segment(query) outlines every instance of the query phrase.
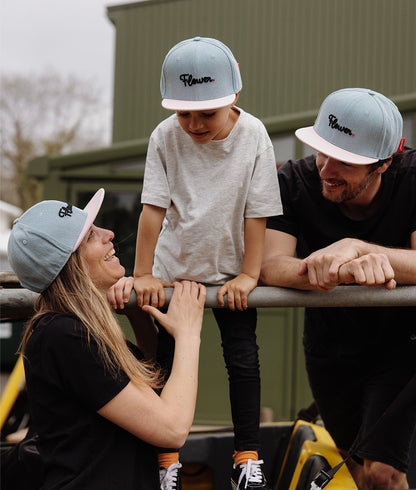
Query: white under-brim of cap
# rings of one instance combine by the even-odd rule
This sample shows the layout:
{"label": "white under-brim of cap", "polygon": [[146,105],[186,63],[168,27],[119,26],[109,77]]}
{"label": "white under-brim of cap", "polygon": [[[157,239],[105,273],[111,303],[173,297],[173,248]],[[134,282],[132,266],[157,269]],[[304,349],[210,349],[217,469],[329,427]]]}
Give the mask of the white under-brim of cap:
{"label": "white under-brim of cap", "polygon": [[304,143],[318,151],[328,156],[340,161],[353,164],[362,164],[366,165],[380,161],[377,159],[367,157],[353,153],[338,147],[330,143],[316,133],[313,126],[298,129],[295,132],[296,137]]}
{"label": "white under-brim of cap", "polygon": [[162,107],[169,110],[180,111],[194,111],[209,110],[221,108],[234,103],[237,94],[232,94],[227,96],[220,98],[201,101],[189,101],[170,99],[166,98],[162,100]]}
{"label": "white under-brim of cap", "polygon": [[82,241],[95,220],[96,217],[101,207],[104,198],[105,192],[103,188],[100,188],[94,195],[85,207],[84,210],[87,214],[87,217],[81,232],[76,243],[74,244],[73,252],[77,249]]}

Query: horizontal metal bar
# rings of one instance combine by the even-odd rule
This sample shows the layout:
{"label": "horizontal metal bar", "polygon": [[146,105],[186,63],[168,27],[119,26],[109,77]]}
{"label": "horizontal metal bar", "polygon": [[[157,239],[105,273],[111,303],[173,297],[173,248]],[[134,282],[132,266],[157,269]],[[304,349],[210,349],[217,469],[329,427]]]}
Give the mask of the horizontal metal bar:
{"label": "horizontal metal bar", "polygon": [[38,294],[25,289],[15,288],[9,289],[0,289],[0,321],[13,320],[22,320],[30,317],[33,313],[33,306]]}
{"label": "horizontal metal bar", "polygon": [[[250,294],[248,298],[248,306],[261,308],[276,307],[358,307],[405,306],[416,306],[416,286],[399,286],[392,290],[354,285],[348,286],[339,286],[328,292],[306,291],[276,287],[257,287]],[[22,319],[27,318],[32,314],[34,301],[38,295],[25,289],[13,288],[0,290],[0,319],[3,321],[7,319]],[[205,308],[219,307],[216,296],[219,287],[208,287]],[[133,290],[130,300],[126,306],[128,308],[136,308],[136,295]],[[164,288],[168,304],[172,295],[172,289]]]}

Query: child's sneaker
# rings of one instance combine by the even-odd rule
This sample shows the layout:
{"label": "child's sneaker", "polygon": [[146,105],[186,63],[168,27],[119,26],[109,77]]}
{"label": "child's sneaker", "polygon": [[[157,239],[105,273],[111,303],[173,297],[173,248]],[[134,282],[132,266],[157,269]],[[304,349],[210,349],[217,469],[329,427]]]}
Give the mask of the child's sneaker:
{"label": "child's sneaker", "polygon": [[261,464],[263,464],[263,460],[255,460],[249,459],[247,463],[239,465],[233,469],[231,480],[231,485],[233,490],[270,490],[265,477],[261,469]]}
{"label": "child's sneaker", "polygon": [[182,490],[180,468],[183,466],[179,463],[175,463],[170,465],[168,469],[161,467],[159,468],[160,484],[160,490]]}

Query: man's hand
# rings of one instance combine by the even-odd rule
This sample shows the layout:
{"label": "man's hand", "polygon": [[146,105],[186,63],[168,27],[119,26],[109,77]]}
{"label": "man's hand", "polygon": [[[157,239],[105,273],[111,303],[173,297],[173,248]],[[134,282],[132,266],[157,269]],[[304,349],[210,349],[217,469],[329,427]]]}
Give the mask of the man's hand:
{"label": "man's hand", "polygon": [[392,289],[396,286],[396,282],[394,278],[394,271],[386,254],[382,253],[376,253],[365,250],[365,242],[355,239],[345,238],[311,254],[310,256],[302,260],[299,270],[299,275],[308,274],[308,278],[311,285],[315,288],[321,291],[328,291],[340,284],[357,284],[370,286],[383,287],[387,289]]}
{"label": "man's hand", "polygon": [[340,284],[339,274],[339,270],[342,265],[352,260],[357,258],[361,255],[360,244],[360,240],[346,238],[332,244],[327,247],[316,251],[306,258],[302,260],[299,270],[299,275],[308,274],[310,284],[317,289],[321,291],[328,291]]}
{"label": "man's hand", "polygon": [[386,255],[384,254],[370,253],[348,262],[340,267],[339,272],[339,277],[340,283],[349,284],[353,283],[367,286],[384,287],[389,290],[394,289],[396,285],[396,282],[394,278],[394,271]]}
{"label": "man's hand", "polygon": [[249,294],[257,285],[258,280],[244,273],[242,273],[235,278],[225,283],[217,292],[217,300],[220,305],[224,307],[224,295],[227,294],[228,298],[228,305],[231,311],[237,309],[241,311],[247,309],[247,299]]}

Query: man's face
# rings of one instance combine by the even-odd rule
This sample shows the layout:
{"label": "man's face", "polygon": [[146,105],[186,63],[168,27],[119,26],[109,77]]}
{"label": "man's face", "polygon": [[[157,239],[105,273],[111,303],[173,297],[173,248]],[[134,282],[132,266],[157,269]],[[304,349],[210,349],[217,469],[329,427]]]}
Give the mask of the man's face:
{"label": "man's face", "polygon": [[380,185],[380,173],[376,170],[370,171],[369,165],[361,165],[345,163],[328,156],[322,153],[318,152],[316,159],[316,165],[320,175],[322,187],[322,193],[325,198],[335,203],[357,200],[361,198],[365,198],[365,195],[373,191],[373,187]]}

